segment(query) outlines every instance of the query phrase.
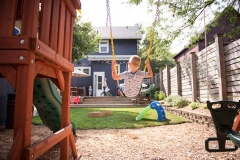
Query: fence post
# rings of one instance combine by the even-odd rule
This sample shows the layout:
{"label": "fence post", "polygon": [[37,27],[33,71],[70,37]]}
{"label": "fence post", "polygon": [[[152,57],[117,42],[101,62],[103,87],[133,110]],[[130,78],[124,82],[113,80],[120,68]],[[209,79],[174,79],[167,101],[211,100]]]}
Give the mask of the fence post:
{"label": "fence post", "polygon": [[214,34],[216,49],[216,51],[217,63],[218,61],[217,66],[219,81],[219,100],[227,100],[227,89],[226,84],[225,63],[224,54],[223,41],[223,37],[222,39],[223,34],[216,34],[215,36]]}
{"label": "fence post", "polygon": [[169,65],[166,65],[167,75],[167,92],[166,90],[167,94],[168,97],[171,93],[171,89],[170,86],[171,88],[170,83],[170,70]]}
{"label": "fence post", "polygon": [[157,87],[157,80],[158,74],[155,74],[154,79],[155,82],[154,83]]}
{"label": "fence post", "polygon": [[176,64],[176,68],[177,80],[176,78],[177,84],[177,94],[181,96],[182,95],[181,88],[181,69],[180,64],[178,61]]}
{"label": "fence post", "polygon": [[160,91],[164,91],[163,88],[163,74],[162,70],[159,70],[159,74],[160,82],[159,80],[160,85],[159,83],[159,89]]}
{"label": "fence post", "polygon": [[197,82],[196,75],[197,77],[196,72],[196,62],[195,58],[196,56],[195,52],[191,52],[190,54],[191,68],[191,77],[192,93],[192,100],[194,103],[197,99]]}

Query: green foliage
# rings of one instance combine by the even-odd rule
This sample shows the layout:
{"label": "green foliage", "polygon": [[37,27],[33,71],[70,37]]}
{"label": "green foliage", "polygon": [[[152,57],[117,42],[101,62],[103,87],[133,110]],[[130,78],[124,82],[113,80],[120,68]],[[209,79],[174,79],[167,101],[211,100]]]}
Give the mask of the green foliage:
{"label": "green foliage", "polygon": [[205,102],[202,106],[203,109],[207,109],[207,104]]}
{"label": "green foliage", "polygon": [[[156,111],[154,110],[150,110],[146,116],[145,118],[144,118],[140,121],[136,121],[135,119],[144,108],[138,108],[134,107],[136,108],[107,108],[109,109],[103,108],[71,108],[70,111],[70,115],[71,121],[75,123],[76,129],[80,129],[84,130],[89,129],[106,129],[104,128],[113,129],[135,128],[139,128],[155,126],[168,125],[184,123],[190,121],[185,118],[166,112],[166,114],[167,120],[166,120],[162,122],[157,121],[158,116]],[[109,116],[97,118],[93,117],[88,117],[88,113],[90,112],[109,111],[113,111],[113,114]],[[35,124],[43,124],[39,116],[37,116],[32,118],[32,123]]]}
{"label": "green foliage", "polygon": [[155,99],[155,93],[158,89],[157,86],[151,86],[149,90],[146,92],[148,93],[150,98]]}
{"label": "green foliage", "polygon": [[165,97],[165,93],[162,91],[155,91],[154,98],[156,100],[163,100]]}
{"label": "green foliage", "polygon": [[199,101],[195,102],[191,102],[189,105],[192,109],[193,110],[200,107],[201,105]]}
{"label": "green foliage", "polygon": [[162,91],[160,91],[159,94],[159,100],[164,100],[165,98],[165,93]]}
{"label": "green foliage", "polygon": [[185,98],[178,95],[171,95],[166,98],[166,102],[170,105],[175,107],[182,108],[184,106],[188,105],[189,101]]}
{"label": "green foliage", "polygon": [[[155,29],[159,34],[158,36],[165,40],[165,47],[168,47],[172,42],[174,40],[178,37],[184,37],[182,40],[186,40],[186,38],[194,37],[191,45],[195,43],[200,36],[196,36],[195,32],[202,29],[201,25],[199,25],[199,22],[203,22],[204,7],[205,6],[206,13],[207,19],[211,19],[212,15],[214,15],[215,19],[213,19],[210,25],[206,26],[208,32],[211,26],[217,26],[221,25],[222,28],[226,25],[222,24],[219,24],[216,20],[222,17],[227,16],[225,24],[230,24],[233,26],[233,30],[223,35],[229,38],[232,38],[237,36],[240,30],[239,25],[240,17],[238,12],[233,8],[239,8],[238,1],[234,0],[226,0],[222,1],[210,0],[206,0],[204,5],[203,1],[195,0],[189,0],[185,1],[179,0],[173,0],[169,1],[165,0],[160,2],[159,9],[160,21],[157,25]],[[155,14],[157,1],[148,0],[148,5],[147,9]],[[128,0],[129,5],[137,5],[141,4],[144,0]],[[182,38],[177,39],[181,41]],[[173,16],[169,16],[170,13]]]}
{"label": "green foliage", "polygon": [[75,20],[75,22],[73,32],[73,38],[72,57],[72,61],[75,61],[80,59],[86,56],[92,52],[97,51],[98,47],[98,44],[100,37],[97,33],[92,27],[91,23],[89,22],[84,22],[82,21],[80,16],[78,16]]}

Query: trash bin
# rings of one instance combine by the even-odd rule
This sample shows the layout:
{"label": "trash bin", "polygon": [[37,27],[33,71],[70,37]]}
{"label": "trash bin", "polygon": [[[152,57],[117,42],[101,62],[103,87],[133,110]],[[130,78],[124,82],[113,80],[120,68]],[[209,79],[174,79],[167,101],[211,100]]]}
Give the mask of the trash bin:
{"label": "trash bin", "polygon": [[15,104],[15,94],[8,94],[7,110],[6,125],[6,129],[13,129],[14,127],[14,120]]}

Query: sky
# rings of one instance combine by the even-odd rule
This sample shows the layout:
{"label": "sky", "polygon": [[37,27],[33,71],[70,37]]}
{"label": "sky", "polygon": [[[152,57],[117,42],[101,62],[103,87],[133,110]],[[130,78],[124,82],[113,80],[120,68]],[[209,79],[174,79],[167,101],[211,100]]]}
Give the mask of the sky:
{"label": "sky", "polygon": [[[151,24],[154,20],[155,15],[155,11],[151,12],[148,12],[148,9],[147,0],[143,0],[143,1],[140,5],[136,6],[131,6],[127,4],[126,5],[127,0],[109,0],[110,2],[110,7],[112,26],[133,26],[140,23],[145,27],[150,26]],[[107,14],[106,7],[106,0],[81,0],[82,12],[82,16],[83,20],[86,20],[91,22],[93,27],[106,26],[106,18]],[[187,43],[187,40],[183,42],[181,41],[175,40],[171,46],[170,48],[170,52],[175,53],[177,53],[182,50]]]}

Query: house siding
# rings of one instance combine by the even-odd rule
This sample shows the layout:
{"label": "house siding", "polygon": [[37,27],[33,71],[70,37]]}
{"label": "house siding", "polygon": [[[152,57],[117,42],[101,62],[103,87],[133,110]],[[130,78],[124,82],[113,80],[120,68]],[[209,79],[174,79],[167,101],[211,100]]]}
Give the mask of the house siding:
{"label": "house siding", "polygon": [[[114,40],[114,43],[115,55],[136,55],[137,53],[137,40],[135,39],[118,39]],[[109,53],[102,53],[96,52],[90,55],[111,55],[112,51],[111,44],[111,40],[109,40]]]}
{"label": "house siding", "polygon": [[[91,76],[87,77],[72,77],[72,81],[71,86],[86,87],[86,91],[87,95],[85,96],[88,96],[88,90],[89,86],[93,86],[93,76],[94,72],[104,72],[105,74],[105,78],[107,78],[107,82],[108,86],[110,89],[110,94],[112,94],[112,96],[116,96],[116,92],[117,82],[114,80],[112,78],[111,61],[93,61],[92,63],[87,66],[82,63],[85,67],[91,67]],[[126,61],[119,61],[116,63],[123,63],[121,64],[120,65],[120,72],[124,72],[126,69]],[[122,80],[118,82],[121,83],[123,83],[123,80]]]}

